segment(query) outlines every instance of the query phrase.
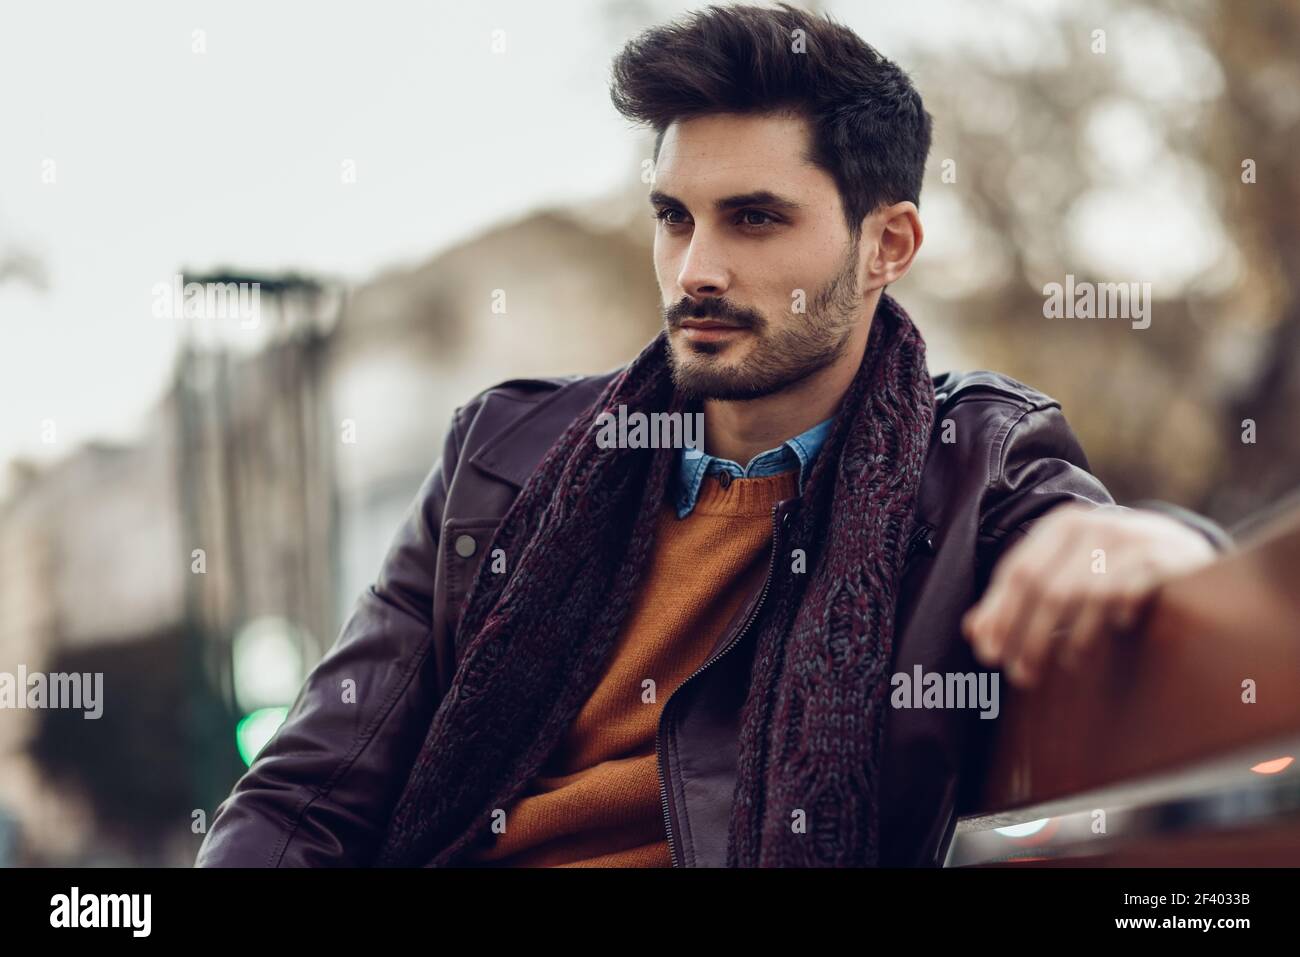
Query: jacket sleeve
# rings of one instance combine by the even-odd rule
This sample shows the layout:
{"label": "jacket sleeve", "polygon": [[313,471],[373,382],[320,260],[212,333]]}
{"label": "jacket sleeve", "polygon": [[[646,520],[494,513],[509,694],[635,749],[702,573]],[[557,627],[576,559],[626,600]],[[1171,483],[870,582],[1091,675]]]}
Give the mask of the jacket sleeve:
{"label": "jacket sleeve", "polygon": [[1232,549],[1232,536],[1211,520],[1182,507],[1154,499],[1143,500],[1131,506],[1118,506],[1102,482],[1092,473],[1084,451],[1058,405],[1031,408],[1016,416],[1004,427],[1005,439],[995,444],[980,531],[981,564],[987,572],[1002,552],[1028,533],[1034,521],[1053,508],[1067,502],[1114,507],[1129,507],[1159,511],[1180,521],[1207,538],[1217,551]]}
{"label": "jacket sleeve", "polygon": [[459,454],[463,409],[458,409],[446,436],[443,451],[420,488],[390,546],[376,579],[362,594],[332,648],[311,671],[280,728],[217,810],[194,866],[358,866],[370,863],[382,840],[389,813],[405,780],[393,770],[410,767],[439,702],[430,663],[435,569],[445,500]]}
{"label": "jacket sleeve", "polygon": [[991,446],[987,485],[979,532],[980,564],[987,572],[1001,554],[1028,533],[1034,521],[1055,507],[1069,502],[1096,505],[1114,505],[1114,500],[1102,482],[1091,473],[1087,457],[1058,405],[1047,405],[1024,409],[1009,418]]}
{"label": "jacket sleeve", "polygon": [[[981,509],[974,600],[984,591],[997,561],[1012,545],[1029,533],[1035,521],[1052,509],[1067,502],[1119,508],[1104,485],[1092,472],[1082,447],[1059,407],[1054,404],[1022,408],[999,426],[990,447],[984,501]],[[975,720],[973,734],[965,752],[960,805],[971,809],[979,805],[989,751],[999,722]],[[1178,518],[1206,536],[1219,548],[1231,547],[1231,537],[1211,521],[1189,511],[1149,499],[1137,504],[1143,508],[1154,508]]]}

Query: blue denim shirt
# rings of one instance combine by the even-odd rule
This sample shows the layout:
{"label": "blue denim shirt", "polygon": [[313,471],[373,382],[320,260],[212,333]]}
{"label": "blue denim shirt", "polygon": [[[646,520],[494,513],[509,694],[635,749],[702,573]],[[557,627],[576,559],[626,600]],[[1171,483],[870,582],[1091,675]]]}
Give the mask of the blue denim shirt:
{"label": "blue denim shirt", "polygon": [[726,472],[736,478],[749,478],[775,475],[799,467],[798,487],[801,491],[812,462],[829,432],[834,420],[833,415],[775,448],[759,453],[743,468],[734,461],[710,456],[699,449],[685,448],[681,449],[675,494],[678,518],[685,518],[694,508],[704,477],[708,474]]}

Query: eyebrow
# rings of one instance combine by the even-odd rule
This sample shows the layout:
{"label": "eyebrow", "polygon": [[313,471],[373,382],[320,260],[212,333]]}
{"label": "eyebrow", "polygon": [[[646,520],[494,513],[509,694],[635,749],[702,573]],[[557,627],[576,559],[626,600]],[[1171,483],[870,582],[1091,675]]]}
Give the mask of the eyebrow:
{"label": "eyebrow", "polygon": [[[718,211],[723,212],[751,206],[764,206],[787,210],[803,209],[803,204],[779,195],[768,190],[760,190],[724,197],[715,201],[714,206]],[[652,206],[669,205],[687,208],[685,203],[675,197],[654,189],[649,195],[649,201]]]}

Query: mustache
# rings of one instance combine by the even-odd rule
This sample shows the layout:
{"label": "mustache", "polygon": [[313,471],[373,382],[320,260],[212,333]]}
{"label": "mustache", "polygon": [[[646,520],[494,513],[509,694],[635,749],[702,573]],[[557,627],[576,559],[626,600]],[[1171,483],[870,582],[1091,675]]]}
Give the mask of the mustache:
{"label": "mustache", "polygon": [[678,328],[683,320],[713,318],[730,323],[743,328],[761,328],[764,322],[761,316],[751,310],[734,308],[724,300],[716,298],[707,298],[697,303],[693,303],[688,299],[684,299],[665,310],[665,320],[670,328]]}

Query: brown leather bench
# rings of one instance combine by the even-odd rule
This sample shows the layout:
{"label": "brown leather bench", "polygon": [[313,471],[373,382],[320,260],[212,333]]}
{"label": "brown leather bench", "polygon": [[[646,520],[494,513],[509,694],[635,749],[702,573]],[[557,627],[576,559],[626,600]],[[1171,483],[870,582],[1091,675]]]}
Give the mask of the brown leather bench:
{"label": "brown leather bench", "polygon": [[[1054,669],[1031,691],[1004,690],[1003,709],[978,807],[965,808],[949,857],[949,865],[1003,862],[1063,864],[1251,866],[1300,864],[1300,745],[1300,508],[1289,508],[1249,536],[1219,561],[1162,587],[1139,633],[1099,642],[1074,673]],[[989,830],[1037,819],[1027,835]],[[1109,820],[1103,834],[1094,826],[1099,808]],[[1253,682],[1254,703],[1245,703],[1246,682]]]}

